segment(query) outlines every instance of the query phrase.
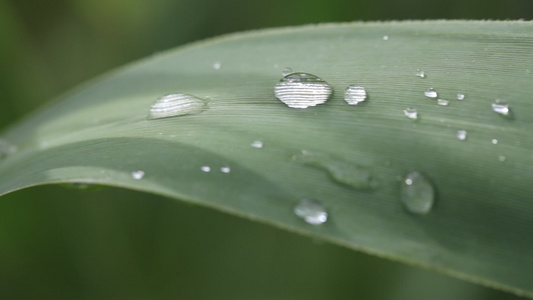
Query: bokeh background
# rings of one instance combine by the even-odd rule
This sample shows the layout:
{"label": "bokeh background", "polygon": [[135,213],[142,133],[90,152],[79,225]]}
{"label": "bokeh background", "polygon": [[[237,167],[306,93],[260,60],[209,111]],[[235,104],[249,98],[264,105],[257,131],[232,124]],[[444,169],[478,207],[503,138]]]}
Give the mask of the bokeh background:
{"label": "bokeh background", "polygon": [[[55,186],[33,188],[0,198],[0,298],[5,299],[411,299],[515,299],[513,296],[440,275],[365,255],[210,210],[147,194],[110,188],[99,191],[77,191]],[[343,0],[270,1],[228,0],[0,0],[0,131],[45,103],[87,80],[121,65],[189,42],[236,31],[313,23],[385,20],[423,19],[533,19],[533,1],[529,0],[372,0],[365,1]]]}

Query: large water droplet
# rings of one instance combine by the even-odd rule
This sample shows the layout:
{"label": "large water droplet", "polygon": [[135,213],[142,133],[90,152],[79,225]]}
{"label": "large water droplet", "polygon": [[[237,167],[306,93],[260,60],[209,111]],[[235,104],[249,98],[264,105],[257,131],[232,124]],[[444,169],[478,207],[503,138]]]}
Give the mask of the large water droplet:
{"label": "large water droplet", "polygon": [[425,72],[421,70],[417,70],[417,72],[415,73],[417,77],[424,78],[426,78],[426,76]]}
{"label": "large water droplet", "polygon": [[437,98],[438,96],[437,92],[432,88],[428,88],[424,93],[424,95],[428,98]]}
{"label": "large water droplet", "polygon": [[361,102],[365,101],[367,99],[367,95],[366,91],[364,87],[353,85],[351,85],[346,88],[344,95],[344,100],[350,105],[356,105]]}
{"label": "large water droplet", "polygon": [[401,201],[404,206],[409,212],[417,214],[427,214],[431,210],[434,203],[435,193],[433,186],[430,181],[418,172],[415,171],[408,174],[403,180],[401,186]]}
{"label": "large water droplet", "polygon": [[276,85],[274,91],[276,97],[288,106],[292,108],[305,108],[325,103],[333,93],[332,87],[322,79],[312,74],[306,73],[298,73],[289,74],[281,79]]}
{"label": "large water droplet", "polygon": [[211,170],[211,168],[209,166],[205,165],[201,167],[201,170],[206,173],[210,172]]}
{"label": "large water droplet", "polygon": [[228,166],[222,166],[224,167],[220,167],[222,168],[220,169],[222,173],[229,173],[231,172],[231,168]]}
{"label": "large water droplet", "polygon": [[447,106],[449,105],[449,101],[444,99],[440,99],[440,97],[437,101],[437,104],[440,106]]}
{"label": "large water droplet", "polygon": [[508,104],[504,101],[500,100],[496,100],[493,104],[492,102],[492,110],[498,114],[505,116],[509,115],[510,109]]}
{"label": "large water droplet", "polygon": [[254,140],[251,144],[251,147],[259,149],[263,148],[263,142],[258,140],[255,141]]}
{"label": "large water droplet", "polygon": [[148,115],[148,119],[156,119],[179,116],[187,115],[196,114],[201,112],[207,108],[206,101],[200,98],[187,94],[169,94],[162,97],[158,98],[155,102],[151,107]]}
{"label": "large water droplet", "polygon": [[457,138],[462,141],[464,141],[467,137],[467,131],[465,130],[458,130],[457,134]]}
{"label": "large water droplet", "polygon": [[498,144],[498,140],[497,139],[493,139],[491,140],[492,144],[496,144],[494,145]]}
{"label": "large water droplet", "polygon": [[138,180],[142,179],[145,175],[145,172],[141,170],[138,170],[131,173],[132,178]]}
{"label": "large water droplet", "polygon": [[328,218],[328,214],[325,208],[318,202],[314,200],[310,199],[303,198],[294,208],[294,213],[299,217],[304,219],[308,223],[314,225],[318,225],[322,224],[326,222]]}
{"label": "large water droplet", "polygon": [[465,98],[465,94],[462,93],[458,93],[456,96],[457,100],[464,100]]}
{"label": "large water droplet", "polygon": [[418,119],[418,113],[416,109],[410,107],[403,110],[405,116],[409,118],[414,120]]}
{"label": "large water droplet", "polygon": [[371,173],[365,168],[347,161],[340,160],[332,158],[330,156],[323,154],[319,154],[305,150],[300,154],[293,156],[293,160],[304,164],[314,166],[326,170],[335,181],[339,183],[363,190],[375,189],[379,184],[373,179]]}
{"label": "large water droplet", "polygon": [[282,70],[282,75],[285,76],[289,75],[289,74],[293,73],[293,69],[289,67],[287,67]]}

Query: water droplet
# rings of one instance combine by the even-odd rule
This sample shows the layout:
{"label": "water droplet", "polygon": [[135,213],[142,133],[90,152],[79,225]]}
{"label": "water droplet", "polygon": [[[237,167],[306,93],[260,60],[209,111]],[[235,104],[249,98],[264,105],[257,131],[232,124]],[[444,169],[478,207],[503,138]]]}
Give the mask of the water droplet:
{"label": "water droplet", "polygon": [[438,96],[437,92],[432,88],[428,88],[424,93],[425,96],[429,98],[437,98]]}
{"label": "water droplet", "polygon": [[142,179],[145,175],[145,172],[141,170],[138,170],[131,173],[132,178],[138,180]]}
{"label": "water droplet", "polygon": [[493,139],[491,140],[492,144],[498,144],[498,140],[497,139]]}
{"label": "water droplet", "polygon": [[498,99],[493,103],[492,104],[492,110],[497,113],[501,115],[506,116],[509,114],[510,110],[509,105],[504,101]]}
{"label": "water droplet", "polygon": [[465,130],[458,130],[457,134],[457,138],[462,141],[464,141],[466,139],[467,135],[467,131]]}
{"label": "water droplet", "polygon": [[506,157],[502,155],[498,155],[500,156],[498,158],[500,162],[505,162],[506,161]]}
{"label": "water droplet", "polygon": [[251,144],[251,147],[259,149],[263,148],[263,142],[258,140],[255,141],[254,140]]}
{"label": "water droplet", "polygon": [[185,94],[169,94],[162,97],[158,98],[155,102],[151,107],[148,115],[148,119],[157,119],[170,117],[187,115],[196,114],[201,112],[207,108],[206,101],[197,97],[191,95]]}
{"label": "water droplet", "polygon": [[219,70],[221,67],[221,62],[217,62],[219,61],[215,62],[213,65],[213,67],[215,70]]}
{"label": "water droplet", "polygon": [[319,154],[305,150],[301,153],[292,157],[293,160],[304,164],[317,167],[326,170],[332,178],[336,182],[353,187],[358,189],[365,190],[375,189],[379,184],[373,179],[371,173],[365,168],[347,161],[335,159],[325,154]]}
{"label": "water droplet", "polygon": [[464,100],[465,98],[465,94],[462,93],[458,93],[456,96],[457,100]]}
{"label": "water droplet", "polygon": [[389,40],[389,36],[387,35],[385,35],[381,38],[385,41]]}
{"label": "water droplet", "polygon": [[229,166],[225,166],[220,168],[221,172],[225,173],[229,173],[231,172],[231,168]]}
{"label": "water droplet", "polygon": [[314,225],[320,225],[326,222],[328,218],[328,214],[325,208],[318,202],[314,200],[310,199],[303,198],[294,208],[294,214],[303,219],[308,223]]}
{"label": "water droplet", "polygon": [[332,87],[322,79],[312,74],[306,73],[301,73],[292,73],[282,78],[276,85],[274,91],[276,97],[288,106],[292,108],[305,108],[325,103],[333,93]]}
{"label": "water droplet", "polygon": [[367,99],[367,95],[366,91],[364,87],[353,85],[351,85],[346,88],[344,95],[344,100],[350,105],[356,105],[361,102],[365,101]]}
{"label": "water droplet", "polygon": [[416,75],[418,77],[422,78],[426,78],[426,76],[425,72],[421,70],[417,70]]}
{"label": "water droplet", "polygon": [[293,69],[289,67],[287,67],[283,69],[282,74],[284,77],[292,73],[293,73]]}
{"label": "water droplet", "polygon": [[6,140],[0,139],[0,159],[2,159],[15,152],[16,152],[17,148],[16,146],[12,145],[8,142]]}
{"label": "water droplet", "polygon": [[201,171],[205,172],[207,173],[211,171],[211,168],[208,166],[206,165],[201,167]]}
{"label": "water droplet", "polygon": [[416,109],[410,107],[403,110],[403,111],[406,117],[407,117],[414,120],[418,119],[418,113]]}
{"label": "water droplet", "polygon": [[84,191],[90,192],[95,191],[99,191],[103,190],[108,187],[101,185],[97,184],[93,184],[77,182],[72,182],[70,183],[66,183],[58,184],[61,186],[68,189]]}
{"label": "water droplet", "polygon": [[427,214],[431,210],[434,203],[435,193],[433,186],[428,179],[418,172],[415,171],[408,174],[403,180],[401,187],[401,201],[404,206],[409,212],[417,214]]}
{"label": "water droplet", "polygon": [[449,101],[444,99],[438,99],[437,102],[438,105],[441,106],[447,106],[449,105]]}

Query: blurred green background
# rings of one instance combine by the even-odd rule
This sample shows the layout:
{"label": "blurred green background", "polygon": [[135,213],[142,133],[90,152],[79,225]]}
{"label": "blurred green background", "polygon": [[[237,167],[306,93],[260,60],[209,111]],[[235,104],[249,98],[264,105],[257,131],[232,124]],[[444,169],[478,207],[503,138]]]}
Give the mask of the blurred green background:
{"label": "blurred green background", "polygon": [[[151,195],[111,188],[96,192],[82,192],[49,185],[6,195],[0,201],[0,296],[5,299],[356,299],[511,299],[515,297],[440,275],[361,254],[206,209]],[[430,0],[379,0],[375,1],[323,0],[292,1],[200,0],[47,0],[0,0],[0,128],[5,128],[45,103],[86,80],[126,63],[193,41],[236,31],[313,23],[379,20],[428,19],[533,19],[533,0],[442,1]]]}

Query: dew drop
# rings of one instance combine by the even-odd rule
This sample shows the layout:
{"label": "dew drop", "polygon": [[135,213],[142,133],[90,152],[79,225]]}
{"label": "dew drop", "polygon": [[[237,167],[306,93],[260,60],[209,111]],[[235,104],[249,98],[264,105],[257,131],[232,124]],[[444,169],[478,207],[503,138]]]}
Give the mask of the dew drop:
{"label": "dew drop", "polygon": [[385,35],[381,38],[385,41],[388,41],[389,40],[389,36],[387,35]]}
{"label": "dew drop", "polygon": [[151,107],[148,115],[148,119],[156,119],[179,116],[195,114],[199,113],[206,109],[207,107],[206,101],[200,98],[191,95],[185,94],[169,94],[162,97],[158,98],[155,102]]}
{"label": "dew drop", "polygon": [[438,96],[437,92],[432,88],[428,88],[424,93],[424,95],[428,98],[437,98]]}
{"label": "dew drop", "polygon": [[456,99],[458,100],[462,100],[461,101],[465,99],[465,94],[461,93],[459,93],[456,95]]}
{"label": "dew drop", "polygon": [[326,222],[328,218],[328,214],[325,208],[318,202],[314,200],[310,199],[303,198],[294,208],[294,214],[299,217],[305,220],[309,224],[316,225],[320,225]]}
{"label": "dew drop", "polygon": [[438,99],[437,102],[438,105],[441,106],[447,106],[449,105],[449,101],[444,99]]}
{"label": "dew drop", "polygon": [[361,190],[368,190],[375,189],[379,184],[373,179],[371,173],[366,168],[347,161],[335,159],[325,154],[320,154],[304,150],[301,154],[295,155],[291,158],[295,161],[304,164],[317,167],[326,170],[334,181]]}
{"label": "dew drop", "polygon": [[417,77],[422,78],[426,78],[426,76],[425,72],[421,70],[417,70],[417,72],[415,73]]}
{"label": "dew drop", "polygon": [[220,169],[222,173],[226,173],[226,174],[231,172],[231,168],[228,166],[222,166],[224,167],[220,167],[222,168]]}
{"label": "dew drop", "polygon": [[498,144],[498,140],[497,139],[493,139],[491,140],[492,144],[496,144],[494,145]]}
{"label": "dew drop", "polygon": [[131,173],[132,178],[138,180],[142,179],[145,175],[145,172],[141,170],[138,170]]}
{"label": "dew drop", "polygon": [[251,147],[259,149],[263,148],[263,142],[258,140],[255,141],[254,140],[251,144]]}
{"label": "dew drop", "polygon": [[205,172],[206,173],[210,172],[211,170],[211,168],[209,166],[205,165],[201,167],[201,171]]}
{"label": "dew drop", "polygon": [[367,99],[367,95],[366,91],[364,87],[353,85],[351,85],[346,88],[344,95],[344,100],[350,105],[356,105],[361,102],[365,101]]}
{"label": "dew drop", "polygon": [[293,69],[289,67],[287,67],[282,70],[282,75],[285,76],[289,75],[289,74],[293,73]]}
{"label": "dew drop", "polygon": [[325,103],[333,93],[332,87],[322,79],[312,74],[299,72],[289,74],[281,79],[274,88],[275,96],[289,107],[294,108],[305,108]]}
{"label": "dew drop", "polygon": [[403,110],[405,116],[409,118],[414,120],[418,119],[418,113],[416,109],[410,107]]}
{"label": "dew drop", "polygon": [[213,69],[218,70],[221,68],[221,62],[218,62],[218,61],[213,64]]}
{"label": "dew drop", "polygon": [[0,159],[2,159],[13,153],[17,151],[17,147],[13,145],[10,144],[10,143],[3,139],[0,139]]}
{"label": "dew drop", "polygon": [[498,99],[493,103],[492,104],[492,110],[496,113],[505,116],[509,115],[510,109],[508,104],[504,101]]}
{"label": "dew drop", "polygon": [[462,141],[466,140],[467,136],[467,131],[465,130],[458,130],[457,134],[457,138]]}
{"label": "dew drop", "polygon": [[434,203],[435,193],[433,186],[428,179],[418,172],[415,171],[408,174],[403,180],[401,186],[401,201],[404,206],[409,212],[417,214],[427,214],[431,210]]}
{"label": "dew drop", "polygon": [[500,156],[498,158],[500,162],[505,162],[506,161],[506,157],[502,155],[498,155]]}

